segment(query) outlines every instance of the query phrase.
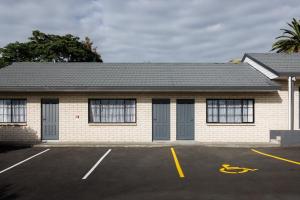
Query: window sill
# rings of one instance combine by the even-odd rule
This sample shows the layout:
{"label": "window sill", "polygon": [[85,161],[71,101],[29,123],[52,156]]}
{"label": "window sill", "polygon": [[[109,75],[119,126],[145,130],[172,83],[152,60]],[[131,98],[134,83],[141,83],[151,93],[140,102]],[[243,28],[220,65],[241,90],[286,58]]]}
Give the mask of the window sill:
{"label": "window sill", "polygon": [[27,123],[0,123],[0,126],[27,126]]}
{"label": "window sill", "polygon": [[137,126],[137,123],[89,123],[89,126]]}
{"label": "window sill", "polygon": [[256,124],[254,123],[206,123],[207,126],[256,126]]}

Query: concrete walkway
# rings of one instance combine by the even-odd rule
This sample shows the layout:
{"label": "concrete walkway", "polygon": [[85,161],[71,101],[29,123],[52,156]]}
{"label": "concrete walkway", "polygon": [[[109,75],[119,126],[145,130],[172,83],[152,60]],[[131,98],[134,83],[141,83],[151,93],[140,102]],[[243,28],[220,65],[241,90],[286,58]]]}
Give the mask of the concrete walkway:
{"label": "concrete walkway", "polygon": [[201,146],[222,147],[230,147],[239,148],[270,147],[277,147],[281,146],[279,144],[267,143],[227,143],[229,142],[223,143],[207,143],[192,141],[176,141],[172,142],[168,141],[159,141],[144,143],[110,143],[88,142],[56,142],[48,141],[38,144],[34,145],[34,147],[158,147],[179,146]]}

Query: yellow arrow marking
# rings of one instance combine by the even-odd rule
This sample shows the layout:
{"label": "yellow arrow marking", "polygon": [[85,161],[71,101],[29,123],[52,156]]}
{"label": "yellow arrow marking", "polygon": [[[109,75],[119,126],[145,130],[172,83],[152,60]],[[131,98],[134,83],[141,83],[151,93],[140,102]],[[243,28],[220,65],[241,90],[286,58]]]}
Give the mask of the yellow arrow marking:
{"label": "yellow arrow marking", "polygon": [[231,166],[228,164],[224,164],[221,166],[223,167],[218,170],[223,173],[233,174],[237,174],[246,173],[250,171],[255,171],[259,169],[256,169],[247,168],[239,167]]}

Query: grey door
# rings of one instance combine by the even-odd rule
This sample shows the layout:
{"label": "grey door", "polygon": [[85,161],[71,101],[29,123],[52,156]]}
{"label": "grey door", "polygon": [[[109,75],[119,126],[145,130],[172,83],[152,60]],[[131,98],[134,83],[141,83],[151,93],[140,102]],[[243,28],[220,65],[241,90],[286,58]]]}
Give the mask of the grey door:
{"label": "grey door", "polygon": [[59,138],[59,103],[58,99],[43,99],[42,102],[42,139],[45,140],[58,140]]}
{"label": "grey door", "polygon": [[153,108],[152,111],[152,115],[153,129],[152,127],[153,135],[153,140],[170,140],[170,100],[168,99],[153,99],[152,104]]}
{"label": "grey door", "polygon": [[177,100],[176,111],[176,136],[177,140],[194,140],[194,99],[179,99]]}

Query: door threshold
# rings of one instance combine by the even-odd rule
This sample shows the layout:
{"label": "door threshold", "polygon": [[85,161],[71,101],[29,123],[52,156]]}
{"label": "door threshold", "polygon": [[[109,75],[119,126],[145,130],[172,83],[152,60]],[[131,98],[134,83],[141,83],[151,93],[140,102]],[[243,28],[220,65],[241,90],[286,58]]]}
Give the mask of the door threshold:
{"label": "door threshold", "polygon": [[49,143],[53,142],[54,143],[59,142],[59,140],[41,140],[42,143]]}

